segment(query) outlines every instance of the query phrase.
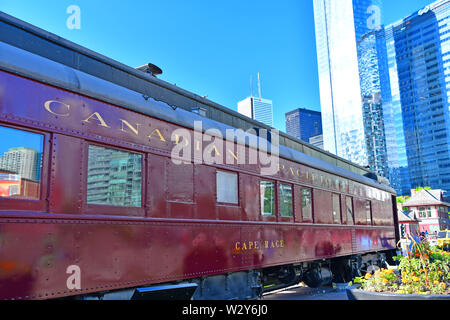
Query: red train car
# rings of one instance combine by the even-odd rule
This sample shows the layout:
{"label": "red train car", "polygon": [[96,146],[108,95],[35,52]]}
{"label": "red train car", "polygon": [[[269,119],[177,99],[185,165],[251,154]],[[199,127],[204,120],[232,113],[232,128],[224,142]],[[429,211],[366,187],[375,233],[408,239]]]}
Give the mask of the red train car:
{"label": "red train car", "polygon": [[[282,146],[278,158],[273,150],[265,155],[277,163],[274,174],[262,174],[269,162],[250,162],[251,155],[266,150],[260,144],[266,140],[249,133],[245,142],[226,138],[225,131],[233,128],[154,99],[1,42],[0,62],[0,169],[14,174],[10,179],[23,179],[24,183],[8,183],[8,190],[0,194],[0,299],[95,298],[136,299],[150,292],[167,292],[173,289],[195,289],[193,299],[236,299],[255,298],[268,287],[293,284],[303,281],[312,286],[349,280],[354,275],[382,265],[395,248],[398,236],[395,209],[395,191],[386,185]],[[204,130],[193,130],[200,121]]]}

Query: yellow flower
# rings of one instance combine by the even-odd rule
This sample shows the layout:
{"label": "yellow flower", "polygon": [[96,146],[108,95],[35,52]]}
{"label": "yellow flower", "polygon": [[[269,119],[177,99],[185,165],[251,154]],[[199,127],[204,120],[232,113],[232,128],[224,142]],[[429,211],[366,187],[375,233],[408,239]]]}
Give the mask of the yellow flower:
{"label": "yellow flower", "polygon": [[404,283],[408,283],[410,281],[406,278],[402,278],[402,282]]}
{"label": "yellow flower", "polygon": [[386,284],[389,282],[387,279],[383,279],[383,283]]}
{"label": "yellow flower", "polygon": [[439,285],[444,288],[446,287],[446,284],[443,282],[442,281]]}
{"label": "yellow flower", "polygon": [[437,280],[433,281],[434,286],[435,285],[438,285],[440,283],[438,282],[440,281]]}
{"label": "yellow flower", "polygon": [[368,279],[372,276],[371,275],[370,273],[366,273],[365,276],[366,279]]}
{"label": "yellow flower", "polygon": [[420,278],[419,277],[415,277],[415,276],[411,279],[416,282],[420,281]]}

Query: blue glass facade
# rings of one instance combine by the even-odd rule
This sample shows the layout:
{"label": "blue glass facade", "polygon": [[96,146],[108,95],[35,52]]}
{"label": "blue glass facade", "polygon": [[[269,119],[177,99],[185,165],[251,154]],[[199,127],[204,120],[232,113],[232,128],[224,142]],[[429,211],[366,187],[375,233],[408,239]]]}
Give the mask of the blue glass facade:
{"label": "blue glass facade", "polygon": [[324,149],[330,152],[363,166],[369,165],[368,158],[368,148],[365,136],[365,125],[363,119],[363,100],[361,94],[359,71],[357,43],[362,36],[374,28],[378,27],[381,22],[381,2],[369,0],[314,0],[314,8],[317,50],[322,117]]}
{"label": "blue glass facade", "polygon": [[[386,27],[383,35],[386,42],[389,81],[390,105],[385,111],[385,121],[387,141],[392,143],[396,150],[387,150],[392,152],[389,164],[399,170],[395,173],[403,184],[401,194],[408,194],[407,182],[411,182],[408,187],[429,186],[435,189],[444,189],[447,197],[450,190],[450,132],[449,99],[447,92],[450,87],[450,43],[449,39],[450,23],[450,0],[436,2],[424,9],[398,22]],[[389,96],[386,94],[385,100],[389,100]]]}
{"label": "blue glass facade", "polygon": [[286,124],[286,132],[290,135],[308,143],[309,143],[309,138],[323,134],[322,133],[322,120],[320,112],[301,108],[292,111],[285,114]]}
{"label": "blue glass facade", "polygon": [[364,127],[369,167],[374,172],[384,177],[388,178],[387,150],[385,136],[382,92],[380,75],[380,71],[385,63],[385,61],[380,54],[381,49],[377,31],[372,31],[362,36],[357,43],[358,54],[359,72],[360,77]]}
{"label": "blue glass facade", "polygon": [[363,166],[369,166],[374,172],[387,177],[386,147],[384,140],[383,118],[377,56],[376,40],[374,36],[365,36],[369,33],[379,29],[382,23],[381,10],[381,0],[314,0],[314,8],[321,103],[324,149],[330,152]]}

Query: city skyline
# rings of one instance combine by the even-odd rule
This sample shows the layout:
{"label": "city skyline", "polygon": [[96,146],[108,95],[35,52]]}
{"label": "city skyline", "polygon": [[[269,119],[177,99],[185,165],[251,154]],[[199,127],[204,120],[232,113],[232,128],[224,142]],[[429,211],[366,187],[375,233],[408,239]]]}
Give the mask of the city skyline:
{"label": "city skyline", "polygon": [[[278,4],[268,1],[249,2],[243,3],[236,1],[219,4],[208,3],[204,1],[155,3],[138,2],[131,8],[118,1],[110,1],[106,4],[92,3],[84,0],[75,2],[81,8],[81,29],[69,30],[66,26],[66,8],[73,3],[68,1],[45,1],[41,2],[1,0],[0,10],[123,63],[135,67],[151,61],[164,71],[159,78],[237,111],[237,102],[249,96],[249,77],[259,71],[264,81],[264,95],[274,102],[274,127],[286,132],[284,114],[300,105],[308,105],[312,110],[320,111],[320,105],[312,2],[289,0]],[[385,24],[392,23],[424,7],[433,1],[421,0],[384,2],[383,19]],[[249,24],[248,14],[263,17],[257,24]],[[147,23],[148,12],[151,12],[151,23]],[[266,44],[262,47],[253,45],[257,42]],[[115,20],[125,22],[118,24],[110,23]],[[172,21],[183,27],[179,29]]]}

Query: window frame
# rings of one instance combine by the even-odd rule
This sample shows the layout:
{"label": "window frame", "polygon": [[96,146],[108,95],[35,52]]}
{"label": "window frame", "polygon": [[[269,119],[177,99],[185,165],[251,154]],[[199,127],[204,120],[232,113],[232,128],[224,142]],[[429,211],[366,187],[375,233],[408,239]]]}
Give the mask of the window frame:
{"label": "window frame", "polygon": [[[354,205],[354,201],[352,196],[346,195],[345,198],[345,205],[346,223],[348,225],[356,225],[355,220],[355,214]],[[351,203],[351,216],[352,220],[350,224],[348,217],[348,207],[347,200],[350,199]]]}
{"label": "window frame", "polygon": [[[293,184],[280,182],[278,184],[277,190],[278,194],[278,198],[276,203],[278,203],[278,207],[277,211],[278,215],[281,220],[290,221],[294,219],[295,214],[294,195],[294,188]],[[281,213],[281,202],[282,198],[281,193],[281,189],[282,185],[291,187],[291,215],[289,216],[283,216]]]}
{"label": "window frame", "polygon": [[[259,205],[260,209],[259,212],[259,216],[263,218],[263,220],[267,220],[274,221],[277,217],[277,182],[273,180],[261,178],[260,180],[259,178]],[[264,182],[268,182],[273,184],[273,214],[270,215],[264,214],[263,207],[263,201],[261,193],[261,182]]]}
{"label": "window frame", "polygon": [[[369,225],[373,225],[373,216],[372,201],[368,200],[365,200],[365,215],[366,219],[365,220],[365,224]],[[369,212],[367,210],[367,204],[369,204]],[[368,217],[368,213],[370,214],[369,215]],[[369,221],[369,217],[370,216],[370,219]]]}
{"label": "window frame", "polygon": [[[239,178],[239,173],[237,172],[226,170],[220,169],[216,169],[215,174],[215,182],[216,186],[215,191],[215,196],[216,204],[219,205],[238,207],[240,206],[240,197]],[[223,172],[223,173],[236,175],[236,191],[237,201],[236,203],[228,202],[223,202],[218,200],[218,187],[217,182],[218,172]]]}
{"label": "window frame", "polygon": [[[128,149],[113,145],[103,144],[93,141],[89,141],[85,140],[84,147],[86,156],[84,160],[83,171],[84,176],[83,191],[84,197],[83,201],[85,205],[84,213],[91,215],[109,215],[125,217],[145,217],[147,193],[146,195],[147,177],[147,172],[148,154],[133,150]],[[87,194],[88,174],[89,164],[88,166],[89,154],[89,147],[90,145],[98,147],[113,149],[118,151],[142,155],[141,164],[141,207],[118,206],[107,204],[95,204],[87,202]]]}
{"label": "window frame", "polygon": [[[342,222],[342,209],[341,198],[340,194],[335,193],[331,193],[332,209],[332,214],[333,224],[341,224]],[[334,211],[334,200],[336,196],[337,197],[338,203],[337,221],[335,218]]]}
{"label": "window frame", "polygon": [[48,212],[48,205],[47,201],[48,195],[48,182],[49,172],[51,137],[51,133],[42,131],[37,129],[24,127],[7,123],[0,122],[0,126],[27,132],[41,135],[43,138],[40,179],[39,199],[19,199],[0,197],[1,208],[0,211],[14,210],[27,211],[35,211]]}
{"label": "window frame", "polygon": [[[301,211],[301,216],[302,222],[306,222],[313,223],[314,221],[314,207],[313,192],[313,188],[308,187],[304,186],[300,186],[300,191]],[[305,213],[303,203],[303,190],[309,190],[309,194],[311,211],[311,216],[305,218]]]}

